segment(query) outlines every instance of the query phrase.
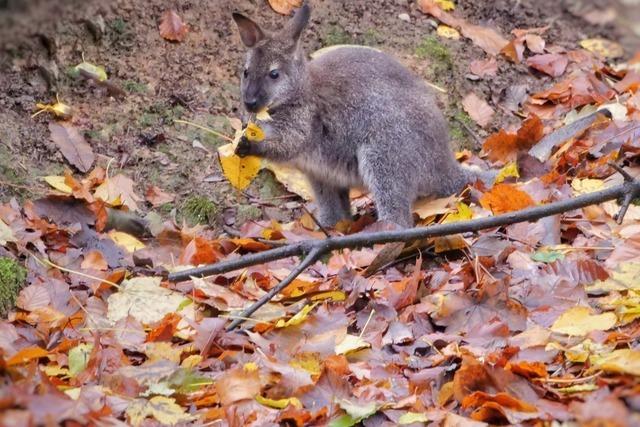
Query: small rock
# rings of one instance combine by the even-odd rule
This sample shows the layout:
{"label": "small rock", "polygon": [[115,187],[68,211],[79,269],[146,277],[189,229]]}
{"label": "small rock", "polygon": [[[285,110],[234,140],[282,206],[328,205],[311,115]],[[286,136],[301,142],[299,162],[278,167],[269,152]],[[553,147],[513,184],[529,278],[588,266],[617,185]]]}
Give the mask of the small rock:
{"label": "small rock", "polygon": [[402,13],[398,15],[398,18],[403,21],[407,22],[411,22],[411,19],[409,14],[405,13]]}

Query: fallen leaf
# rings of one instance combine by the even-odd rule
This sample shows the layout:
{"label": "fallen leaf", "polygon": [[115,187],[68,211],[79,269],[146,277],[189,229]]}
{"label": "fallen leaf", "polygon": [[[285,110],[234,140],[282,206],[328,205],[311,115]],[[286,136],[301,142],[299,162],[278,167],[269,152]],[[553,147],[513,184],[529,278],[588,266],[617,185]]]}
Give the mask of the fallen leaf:
{"label": "fallen leaf", "polygon": [[0,221],[0,245],[5,245],[9,242],[17,242],[17,239],[14,234],[11,228],[6,224],[4,222],[1,218]]}
{"label": "fallen leaf", "polygon": [[457,199],[455,195],[450,196],[450,197],[434,199],[425,199],[427,198],[420,199],[413,205],[413,212],[417,214],[423,220],[428,218],[447,213],[453,210],[452,206]]}
{"label": "fallen leaf", "polygon": [[13,366],[27,363],[32,360],[42,358],[48,356],[49,352],[40,347],[34,346],[24,348],[19,351],[6,361],[6,366]]}
{"label": "fallen leaf", "polygon": [[158,187],[151,184],[147,189],[145,196],[146,200],[150,203],[155,207],[158,207],[174,201],[176,195],[167,193]]}
{"label": "fallen leaf", "polygon": [[148,400],[140,399],[131,400],[126,409],[125,414],[129,422],[136,427],[141,425],[147,417],[152,417],[163,425],[176,425],[180,423],[185,423],[194,419],[194,417],[188,414],[184,408],[177,404],[174,398],[162,396],[155,396]]}
{"label": "fallen leaf", "polygon": [[460,33],[454,28],[442,24],[437,27],[436,32],[439,36],[446,38],[457,40],[460,38]]}
{"label": "fallen leaf", "polygon": [[611,59],[615,59],[624,56],[624,50],[621,45],[615,42],[606,39],[600,38],[592,38],[580,41],[580,46],[589,51],[597,54],[605,58]]}
{"label": "fallen leaf", "polygon": [[118,292],[110,295],[107,301],[108,310],[107,315],[108,320],[114,323],[130,315],[142,323],[148,325],[162,320],[166,314],[176,312],[189,300],[179,293],[162,287],[160,285],[162,279],[159,277],[142,277],[138,278],[134,278],[123,281]]}
{"label": "fallen leaf", "polygon": [[370,347],[371,345],[360,337],[354,335],[346,334],[343,340],[336,344],[335,349],[335,354],[346,354],[361,350]]}
{"label": "fallen leaf", "polygon": [[470,67],[470,71],[471,73],[480,77],[493,76],[497,75],[498,67],[497,59],[493,56],[486,60],[475,60],[471,62]]}
{"label": "fallen leaf", "polygon": [[640,351],[632,349],[618,349],[600,356],[589,358],[595,368],[609,372],[634,375],[635,376],[640,376]]}
{"label": "fallen leaf", "polygon": [[218,148],[218,152],[221,166],[225,176],[236,189],[241,190],[246,189],[258,173],[260,169],[261,162],[260,158],[253,156],[249,156],[242,158],[236,155],[234,151],[233,143],[229,143]]}
{"label": "fallen leaf", "polygon": [[565,71],[569,62],[568,58],[564,55],[558,54],[540,54],[527,58],[526,63],[529,66],[537,70],[545,73],[553,77],[560,77]]}
{"label": "fallen leaf", "polygon": [[83,74],[88,77],[99,82],[105,82],[108,78],[107,74],[105,70],[102,66],[98,66],[88,62],[82,62],[74,67],[75,72]]}
{"label": "fallen leaf", "polygon": [[309,314],[318,303],[310,304],[305,305],[302,309],[289,319],[287,320],[279,319],[275,326],[277,328],[281,328],[298,325],[305,321]]}
{"label": "fallen leaf", "polygon": [[67,161],[82,172],[88,172],[95,161],[95,156],[92,148],[86,141],[77,128],[68,123],[57,123],[53,122],[49,124],[52,140],[56,144]]}
{"label": "fallen leaf", "polygon": [[139,240],[133,236],[129,234],[120,231],[114,230],[108,231],[108,236],[118,245],[124,248],[129,252],[132,253],[138,250],[145,248],[145,245]]}
{"label": "fallen leaf", "polygon": [[401,416],[398,420],[398,424],[403,425],[417,423],[426,423],[429,421],[429,417],[425,413],[411,412],[407,412]]}
{"label": "fallen leaf", "polygon": [[165,40],[180,42],[184,40],[189,30],[175,10],[168,10],[163,13],[159,27],[160,34]]}
{"label": "fallen leaf", "polygon": [[509,162],[509,163],[499,170],[494,182],[497,184],[503,182],[506,178],[513,177],[518,178],[520,177],[518,169],[517,163],[513,162]]}
{"label": "fallen leaf", "polygon": [[274,11],[283,15],[290,15],[292,11],[296,8],[300,7],[302,4],[302,0],[268,0],[269,5],[271,6]]}
{"label": "fallen leaf", "polygon": [[105,179],[105,181],[96,188],[94,195],[95,197],[100,199],[112,206],[116,207],[124,205],[134,212],[138,210],[137,202],[143,200],[134,192],[134,182],[129,178],[121,174],[119,174],[112,177]]}
{"label": "fallen leaf", "polygon": [[290,405],[294,407],[299,409],[303,407],[299,399],[295,397],[280,399],[271,399],[263,397],[259,395],[255,397],[257,402],[268,407],[278,409],[283,409]]}
{"label": "fallen leaf", "polygon": [[73,189],[65,183],[66,178],[63,176],[46,176],[42,178],[46,182],[53,188],[63,193],[68,194],[72,194]]}
{"label": "fallen leaf", "polygon": [[531,197],[525,192],[511,185],[502,183],[496,185],[488,192],[484,193],[480,200],[481,205],[486,209],[491,210],[493,214],[500,214],[520,210],[534,205],[535,204]]}
{"label": "fallen leaf", "polygon": [[313,192],[306,176],[300,171],[290,166],[282,164],[279,164],[267,161],[263,161],[263,167],[273,172],[277,180],[284,185],[287,190],[298,195],[306,200],[313,200]]}
{"label": "fallen leaf", "polygon": [[100,251],[96,250],[91,250],[86,253],[83,260],[81,264],[81,268],[84,269],[97,270],[104,271],[108,269],[108,263]]}
{"label": "fallen leaf", "polygon": [[470,116],[474,120],[482,127],[486,127],[491,121],[495,112],[487,102],[477,96],[475,93],[471,92],[461,101],[464,109]]}
{"label": "fallen leaf", "polygon": [[487,53],[494,56],[500,53],[501,49],[508,44],[508,40],[493,28],[484,27],[477,25],[471,24],[462,19],[457,18],[450,14],[442,10],[434,0],[419,0],[419,8],[425,13],[433,16],[440,21],[449,26],[458,29],[464,37],[471,39],[473,43],[481,48]]}
{"label": "fallen leaf", "polygon": [[615,326],[617,322],[617,318],[615,314],[611,312],[593,315],[589,307],[577,306],[565,311],[553,324],[550,329],[554,332],[574,336],[583,336],[593,331],[604,331],[610,329]]}
{"label": "fallen leaf", "polygon": [[94,345],[90,343],[84,343],[70,349],[68,355],[69,375],[73,377],[77,376],[80,373],[85,370],[88,364],[90,355],[94,347]]}
{"label": "fallen leaf", "polygon": [[246,369],[237,368],[224,371],[217,379],[215,386],[221,402],[224,406],[231,405],[242,400],[253,399],[260,394],[261,385],[260,384],[260,372],[256,369]]}

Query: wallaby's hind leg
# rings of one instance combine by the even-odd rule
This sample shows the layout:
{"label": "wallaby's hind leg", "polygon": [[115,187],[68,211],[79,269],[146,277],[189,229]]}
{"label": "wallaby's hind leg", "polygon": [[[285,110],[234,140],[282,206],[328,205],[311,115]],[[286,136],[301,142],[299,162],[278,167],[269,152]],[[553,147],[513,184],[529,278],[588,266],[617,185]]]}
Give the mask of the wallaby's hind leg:
{"label": "wallaby's hind leg", "polygon": [[338,222],[345,219],[351,219],[349,193],[349,189],[345,188],[336,187],[320,181],[311,178],[309,179],[319,210],[318,220],[323,226],[332,227]]}
{"label": "wallaby's hind leg", "polygon": [[377,211],[378,220],[395,223],[403,227],[413,227],[411,208],[416,195],[415,179],[411,179],[411,170],[400,168],[389,162],[386,154],[373,151],[363,151],[359,157],[359,165],[360,173],[365,184],[373,195]]}

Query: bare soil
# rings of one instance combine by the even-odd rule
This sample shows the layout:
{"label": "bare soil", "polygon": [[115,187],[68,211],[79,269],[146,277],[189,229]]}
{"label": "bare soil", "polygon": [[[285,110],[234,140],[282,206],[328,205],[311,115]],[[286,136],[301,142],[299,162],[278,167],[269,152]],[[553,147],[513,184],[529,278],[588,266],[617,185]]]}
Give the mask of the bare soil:
{"label": "bare soil", "polygon": [[[40,177],[61,174],[69,166],[50,139],[48,125],[52,118],[45,114],[32,118],[36,102],[54,102],[56,94],[76,111],[72,122],[82,131],[98,156],[98,164],[129,176],[137,182],[140,195],[151,184],[178,195],[175,202],[158,209],[163,216],[179,214],[181,206],[191,195],[203,195],[220,207],[212,222],[235,226],[247,220],[263,217],[283,219],[296,211],[297,203],[282,204],[283,188],[266,172],[244,193],[235,192],[222,177],[215,148],[226,141],[194,128],[174,123],[179,118],[202,124],[227,134],[233,134],[228,118],[237,116],[238,76],[244,50],[230,18],[232,10],[244,12],[269,28],[279,28],[287,18],[273,12],[264,0],[191,0],[172,2],[160,0],[57,0],[0,0],[0,203],[12,197],[34,198],[48,191]],[[550,78],[532,73],[525,65],[514,65],[499,57],[499,74],[491,80],[469,80],[469,63],[486,55],[469,41],[440,39],[435,36],[436,23],[418,10],[415,2],[406,0],[313,0],[313,19],[303,41],[309,51],[332,44],[353,43],[372,45],[390,53],[446,92],[438,94],[451,123],[453,140],[457,146],[475,148],[475,141],[460,120],[479,138],[521,120],[499,108],[509,88],[520,84],[530,93],[551,84]],[[613,1],[523,0],[474,1],[458,0],[455,13],[474,23],[493,26],[507,36],[512,29],[551,26],[545,36],[547,42],[573,49],[581,39],[598,36],[620,41],[630,55],[640,47],[637,36],[632,30],[634,12]],[[483,96],[499,111],[493,128],[481,130],[462,113],[460,99],[471,90]],[[125,98],[111,98],[105,89],[70,76],[69,69],[84,60],[105,67],[111,80],[125,90]],[[161,38],[158,31],[159,18],[168,7],[174,7],[191,29],[184,43],[171,43]],[[624,11],[616,22],[593,26],[582,18],[589,10],[611,7]],[[408,13],[409,22],[398,17]]]}

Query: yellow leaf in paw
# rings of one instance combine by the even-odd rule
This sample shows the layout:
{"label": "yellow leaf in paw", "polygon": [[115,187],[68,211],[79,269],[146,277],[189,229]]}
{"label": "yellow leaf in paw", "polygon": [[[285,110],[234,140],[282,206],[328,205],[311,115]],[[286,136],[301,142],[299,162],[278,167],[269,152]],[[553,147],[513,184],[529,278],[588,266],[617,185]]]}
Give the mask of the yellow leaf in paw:
{"label": "yellow leaf in paw", "polygon": [[256,114],[256,119],[260,121],[271,121],[272,119],[269,113],[267,107]]}
{"label": "yellow leaf in paw", "polygon": [[257,124],[250,122],[244,131],[244,134],[249,141],[254,142],[258,142],[264,140],[265,136],[264,132]]}
{"label": "yellow leaf in paw", "polygon": [[230,143],[217,148],[222,169],[225,176],[236,189],[242,190],[249,186],[251,182],[259,172],[261,162],[259,158],[254,156],[249,156],[242,158],[234,154],[234,144]]}

